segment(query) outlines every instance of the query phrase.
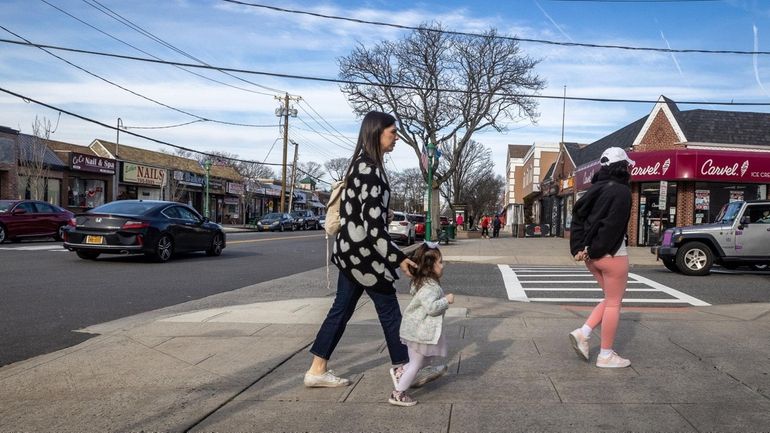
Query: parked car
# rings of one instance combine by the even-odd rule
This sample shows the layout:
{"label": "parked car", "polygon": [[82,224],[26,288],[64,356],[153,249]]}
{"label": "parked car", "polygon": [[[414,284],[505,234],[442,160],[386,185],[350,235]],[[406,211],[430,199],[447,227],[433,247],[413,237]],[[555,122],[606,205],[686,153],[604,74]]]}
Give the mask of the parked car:
{"label": "parked car", "polygon": [[62,208],[43,201],[31,200],[0,200],[0,243],[8,240],[16,242],[24,238],[39,237],[51,237],[61,241],[63,232],[75,214]]}
{"label": "parked car", "polygon": [[294,219],[294,225],[296,229],[306,230],[311,229],[316,230],[320,229],[320,225],[318,217],[310,210],[299,210],[291,213],[291,215]]}
{"label": "parked car", "polygon": [[415,228],[415,239],[424,239],[425,235],[425,221],[426,219],[424,214],[409,214],[409,217],[413,223]]}
{"label": "parked car", "polygon": [[687,275],[707,275],[715,263],[729,269],[744,265],[752,266],[756,269],[766,269],[770,263],[770,200],[759,200],[755,201],[737,201],[724,205],[714,222],[709,224],[670,228],[664,231],[660,246],[652,247],[652,251],[669,270]]}
{"label": "parked car", "polygon": [[293,231],[295,228],[294,219],[289,213],[270,213],[263,216],[257,223],[257,227],[258,231],[282,231],[288,230]]}
{"label": "parked car", "polygon": [[205,251],[208,256],[219,256],[226,245],[225,233],[221,227],[205,218],[192,208],[184,204],[166,201],[144,200],[122,200],[108,203],[76,216],[64,234],[64,248],[77,253],[79,258],[93,260],[101,254],[144,254],[160,262],[165,262],[171,259],[176,253],[186,251]]}
{"label": "parked car", "polygon": [[325,229],[326,214],[319,216],[319,224],[320,228]]}
{"label": "parked car", "polygon": [[413,223],[404,212],[393,212],[393,218],[388,227],[388,232],[391,238],[395,241],[399,241],[409,245],[413,244],[415,239],[415,228]]}

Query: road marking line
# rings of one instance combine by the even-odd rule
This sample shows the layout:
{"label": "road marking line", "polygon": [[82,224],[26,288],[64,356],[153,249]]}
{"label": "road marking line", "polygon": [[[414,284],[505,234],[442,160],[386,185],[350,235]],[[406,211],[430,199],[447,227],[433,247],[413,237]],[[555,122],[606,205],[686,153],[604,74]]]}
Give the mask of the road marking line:
{"label": "road marking line", "polygon": [[[528,287],[524,289],[527,291],[568,291],[570,292],[597,291],[601,292],[603,290],[599,287],[595,288],[536,288]],[[656,292],[660,290],[653,288],[627,288],[625,292]]]}
{"label": "road marking line", "polygon": [[633,277],[635,280],[640,281],[650,286],[692,305],[697,306],[708,306],[712,305],[696,298],[674,289],[649,279],[629,272],[629,277]]}
{"label": "road marking line", "polygon": [[[585,280],[518,280],[522,283],[567,283],[590,284],[595,284],[596,282],[595,280],[591,281]],[[645,284],[640,281],[628,281],[629,284],[636,283]]]}
{"label": "road marking line", "polygon": [[[529,298],[529,301],[536,302],[561,302],[584,303],[596,303],[602,299],[596,298],[592,299],[588,298]],[[688,302],[677,299],[653,299],[636,298],[632,299],[623,299],[622,303],[657,303],[686,304]]]}
{"label": "road marking line", "polygon": [[62,246],[42,245],[38,245],[34,246],[30,246],[10,247],[0,247],[0,250],[8,250],[29,251],[36,251],[51,250],[51,251],[59,249],[66,251]]}
{"label": "road marking line", "polygon": [[508,299],[513,301],[530,302],[526,294],[514,271],[510,266],[498,264],[498,267],[502,275],[503,281],[508,295]]}
{"label": "road marking line", "polygon": [[225,243],[230,244],[251,243],[258,242],[262,242],[278,240],[289,239],[296,239],[314,237],[322,237],[322,235],[319,234],[315,235],[305,235],[286,237],[271,238],[263,239],[240,240],[236,241],[231,241],[229,240]]}

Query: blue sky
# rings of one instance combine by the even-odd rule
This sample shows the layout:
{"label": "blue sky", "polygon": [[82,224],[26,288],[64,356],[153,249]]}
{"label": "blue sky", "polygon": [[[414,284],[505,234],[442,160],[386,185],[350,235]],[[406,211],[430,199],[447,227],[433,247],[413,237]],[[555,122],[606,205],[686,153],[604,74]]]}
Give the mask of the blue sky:
{"label": "blue sky", "polygon": [[[770,2],[759,0],[636,2],[539,0],[410,2],[402,1],[284,1],[264,0],[257,3],[333,15],[413,26],[436,20],[452,31],[480,32],[494,26],[503,35],[552,41],[682,49],[770,51]],[[291,14],[212,0],[115,1],[107,0],[45,0],[51,4],[122,41],[167,61],[195,62],[124,25],[97,8],[100,4],[163,40],[209,64],[233,68],[331,78],[337,78],[337,59],[350,53],[357,42],[367,45],[403,37],[405,30]],[[297,118],[290,121],[290,137],[300,144],[300,161],[321,161],[349,155],[359,122],[336,84],[255,75],[239,75],[250,84],[214,71],[195,71],[240,89],[209,81],[170,66],[55,51],[69,61],[137,93],[198,116],[229,122],[276,126],[256,128],[200,122],[177,128],[129,130],[198,150],[223,150],[251,160],[280,162],[280,134],[277,126],[275,90],[301,96]],[[548,83],[542,95],[561,95],[566,85],[568,96],[655,100],[662,94],[677,101],[770,102],[770,55],[677,54],[521,43],[522,53],[541,60],[535,72]],[[89,75],[36,48],[0,43],[0,87],[115,126],[118,116],[128,128],[174,125],[192,121],[196,118],[157,105]],[[38,0],[1,0],[0,25],[36,43],[136,56],[148,56]],[[653,105],[567,101],[564,140],[589,143],[649,113]],[[115,132],[23,101],[0,92],[0,124],[30,133],[35,115],[59,124],[51,138],[86,145],[96,138],[115,140]],[[510,123],[504,134],[491,130],[474,137],[493,150],[497,173],[504,173],[506,145],[560,141],[562,122],[562,101],[541,99],[537,123]],[[417,159],[410,147],[398,144],[390,168],[417,167]],[[163,146],[121,133],[121,143],[156,150]],[[681,110],[693,108],[770,111],[769,107],[681,106]],[[1,29],[0,38],[13,40],[17,38]]]}

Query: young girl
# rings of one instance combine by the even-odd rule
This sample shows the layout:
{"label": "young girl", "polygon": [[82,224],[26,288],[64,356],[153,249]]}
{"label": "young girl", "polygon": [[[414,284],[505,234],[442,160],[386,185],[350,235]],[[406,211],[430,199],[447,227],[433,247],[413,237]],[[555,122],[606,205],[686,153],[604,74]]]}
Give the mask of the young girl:
{"label": "young girl", "polygon": [[446,357],[447,347],[443,329],[443,319],[445,311],[454,300],[453,294],[444,295],[439,283],[443,270],[442,256],[437,243],[425,242],[414,252],[413,259],[417,266],[411,268],[412,280],[410,293],[414,297],[404,311],[400,328],[400,338],[408,347],[409,362],[401,367],[389,369],[395,388],[388,401],[396,406],[412,406],[418,403],[406,391],[410,388],[422,366],[431,358],[437,356]]}

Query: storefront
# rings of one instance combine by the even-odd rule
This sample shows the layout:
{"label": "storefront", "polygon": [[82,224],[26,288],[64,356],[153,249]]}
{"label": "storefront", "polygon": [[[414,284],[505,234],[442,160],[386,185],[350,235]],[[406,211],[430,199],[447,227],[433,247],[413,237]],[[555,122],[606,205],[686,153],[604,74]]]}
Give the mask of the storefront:
{"label": "storefront", "polygon": [[65,179],[67,191],[66,207],[76,212],[81,212],[101,205],[113,200],[111,194],[116,166],[116,160],[74,152],[70,152],[68,156],[70,170]]}
{"label": "storefront", "polygon": [[225,208],[224,211],[226,221],[231,224],[237,224],[243,221],[241,213],[242,213],[241,199],[243,196],[245,191],[244,184],[233,182],[227,182],[226,187],[226,191],[227,195],[224,199]]}
{"label": "storefront", "polygon": [[199,213],[203,214],[203,200],[205,180],[205,176],[199,174],[186,171],[174,170],[172,175],[172,179],[170,183],[170,197],[172,201],[184,203],[196,209]]}
{"label": "storefront", "polygon": [[118,190],[118,199],[132,199],[155,200],[165,199],[165,194],[163,194],[163,189],[166,185],[166,169],[126,162],[121,162],[120,183]]}
{"label": "storefront", "polygon": [[[668,227],[701,224],[712,222],[722,206],[732,201],[766,199],[770,180],[770,152],[691,149],[644,152],[630,152],[629,156],[636,164],[631,171],[631,176],[633,198],[631,221],[629,225],[629,244],[634,245],[655,245],[661,233]],[[590,179],[599,167],[596,162],[579,168],[576,172],[577,191],[585,191],[590,185]]]}

